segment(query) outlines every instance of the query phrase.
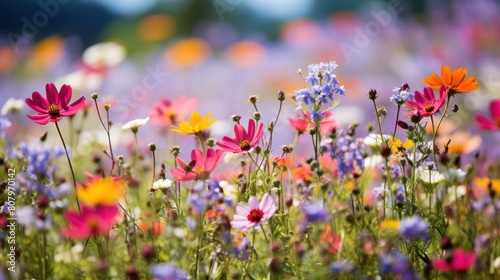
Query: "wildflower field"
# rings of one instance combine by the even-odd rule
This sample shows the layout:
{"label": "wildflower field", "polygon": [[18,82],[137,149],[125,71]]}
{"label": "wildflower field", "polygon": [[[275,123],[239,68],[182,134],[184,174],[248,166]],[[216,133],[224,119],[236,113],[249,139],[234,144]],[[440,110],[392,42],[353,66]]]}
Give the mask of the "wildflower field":
{"label": "wildflower field", "polygon": [[[367,65],[348,44],[320,50],[314,41],[331,42],[345,37],[345,31],[332,31],[328,28],[348,28],[354,19],[341,14],[332,25],[297,20],[287,23],[279,41],[272,46],[243,39],[218,50],[214,43],[198,37],[177,38],[165,46],[148,50],[150,57],[128,57],[127,44],[118,40],[103,41],[85,49],[75,62],[69,58],[71,40],[53,36],[31,47],[9,66],[0,63],[2,90],[5,94],[0,119],[0,280],[7,279],[478,279],[500,279],[500,93],[500,86],[483,73],[500,74],[488,61],[494,61],[496,51],[472,52],[484,47],[490,22],[462,19],[462,25],[483,30],[482,37],[469,41],[462,56],[439,54],[417,51],[409,52],[412,61],[402,69],[383,58],[373,72],[357,65]],[[372,48],[384,47],[384,40],[396,42],[412,24],[406,22],[381,38],[373,38]],[[360,55],[376,56],[382,53],[367,46]],[[449,41],[464,31],[450,25]],[[0,57],[9,58],[9,48],[0,46]],[[424,56],[433,63],[418,68]],[[408,39],[416,47],[419,39]],[[396,47],[385,46],[396,54]],[[383,76],[374,73],[387,70]]]}

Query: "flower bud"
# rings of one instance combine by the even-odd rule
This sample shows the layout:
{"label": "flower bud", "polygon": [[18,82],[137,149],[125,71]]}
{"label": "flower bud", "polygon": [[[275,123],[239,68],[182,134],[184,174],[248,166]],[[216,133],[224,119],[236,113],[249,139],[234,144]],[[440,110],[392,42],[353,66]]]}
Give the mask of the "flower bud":
{"label": "flower bud", "polygon": [[216,143],[214,139],[212,138],[208,138],[206,141],[208,147],[214,147]]}
{"label": "flower bud", "polygon": [[104,108],[107,112],[110,108],[112,106],[109,104],[104,104]]}
{"label": "flower bud", "polygon": [[378,94],[376,89],[372,88],[368,90],[368,95],[369,99],[374,100],[376,100],[378,98]]}
{"label": "flower bud", "polygon": [[262,116],[260,112],[254,112],[253,114],[253,118],[257,121],[261,120]]}
{"label": "flower bud", "polygon": [[143,246],[141,250],[141,256],[147,261],[148,261],[152,260],[155,256],[155,248],[152,246],[148,244],[147,244]]}
{"label": "flower bud", "polygon": [[248,101],[253,104],[256,104],[258,100],[258,97],[255,95],[250,95],[252,96],[248,97]]}
{"label": "flower bud", "polygon": [[391,154],[391,148],[387,147],[389,146],[383,145],[380,150],[381,156],[385,158],[388,158]]}
{"label": "flower bud", "polygon": [[278,100],[280,101],[284,101],[286,97],[286,95],[283,90],[280,90],[277,95]]}
{"label": "flower bud", "polygon": [[405,130],[407,130],[409,127],[409,125],[405,122],[401,120],[400,119],[397,123],[398,126]]}
{"label": "flower bud", "polygon": [[156,145],[154,143],[150,143],[149,145],[148,143],[148,149],[151,151],[155,151],[156,149]]}
{"label": "flower bud", "polygon": [[99,94],[97,93],[93,93],[92,92],[91,97],[93,100],[97,100],[99,96]]}
{"label": "flower bud", "polygon": [[237,115],[232,115],[231,118],[232,121],[238,123],[239,123],[239,122],[241,118],[241,116]]}
{"label": "flower bud", "polygon": [[410,89],[408,83],[407,84],[406,82],[402,84],[400,88],[402,91],[410,91]]}
{"label": "flower bud", "polygon": [[168,151],[175,157],[177,157],[180,153],[180,147],[178,146],[174,146]]}

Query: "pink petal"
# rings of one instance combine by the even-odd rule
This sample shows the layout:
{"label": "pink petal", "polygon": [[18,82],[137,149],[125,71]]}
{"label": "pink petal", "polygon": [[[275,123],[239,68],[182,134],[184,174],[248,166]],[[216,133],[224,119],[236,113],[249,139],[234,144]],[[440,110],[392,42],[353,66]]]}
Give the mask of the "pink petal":
{"label": "pink petal", "polygon": [[427,87],[425,88],[424,89],[424,97],[426,100],[431,102],[432,104],[435,99],[434,93],[432,89],[433,88]]}
{"label": "pink petal", "polygon": [[85,97],[82,97],[70,105],[66,107],[61,107],[64,108],[60,111],[60,115],[63,116],[71,116],[73,115],[85,105]]}
{"label": "pink petal", "polygon": [[193,149],[191,153],[191,158],[192,160],[196,160],[196,162],[195,166],[198,167],[204,167],[205,165],[205,156],[204,156],[202,151],[198,149]]}
{"label": "pink petal", "polygon": [[32,99],[26,98],[25,101],[28,106],[29,107],[34,110],[38,113],[43,114],[47,114],[48,109],[45,109],[41,106],[37,104],[39,103],[35,103]]}
{"label": "pink petal", "polygon": [[234,132],[236,137],[236,141],[239,143],[241,141],[246,139],[248,140],[246,131],[245,130],[243,126],[239,124],[235,124],[234,128]]}
{"label": "pink petal", "polygon": [[49,83],[47,84],[46,85],[46,98],[49,104],[60,104],[59,96],[56,88],[54,84],[53,83]]}
{"label": "pink petal", "polygon": [[473,264],[475,259],[475,255],[473,252],[469,253],[464,252],[461,248],[455,250],[451,265],[453,269],[454,270],[463,272],[468,270]]}
{"label": "pink petal", "polygon": [[495,99],[497,100],[492,100],[490,103],[490,112],[494,120],[495,119],[499,119],[500,117],[500,99]]}
{"label": "pink petal", "polygon": [[253,139],[255,131],[255,123],[254,119],[249,119],[248,124],[248,130],[246,136],[247,138],[244,139],[250,140]]}
{"label": "pink petal", "polygon": [[236,142],[234,139],[227,137],[229,136],[224,136],[221,140],[216,143],[219,147],[220,147],[225,151],[233,152],[237,152],[241,151],[241,147]]}
{"label": "pink petal", "polygon": [[59,92],[59,106],[62,108],[66,107],[69,103],[71,99],[72,95],[72,90],[71,86],[64,84],[61,88]]}
{"label": "pink petal", "polygon": [[434,268],[435,268],[440,271],[449,271],[450,269],[450,267],[448,263],[444,260],[433,260],[433,264]]}
{"label": "pink petal", "polygon": [[250,145],[251,147],[255,146],[260,142],[264,132],[263,129],[263,124],[262,122],[259,126],[257,133],[253,139],[251,140]]}
{"label": "pink petal", "polygon": [[423,104],[425,103],[424,94],[418,91],[415,91],[415,99],[414,99],[416,104]]}
{"label": "pink petal", "polygon": [[247,206],[241,203],[239,203],[236,208],[236,210],[237,214],[245,217],[246,218],[248,216],[251,209]]}
{"label": "pink petal", "polygon": [[493,130],[497,129],[496,125],[490,120],[483,115],[479,114],[478,113],[475,117],[477,125],[479,129],[492,130]]}
{"label": "pink petal", "polygon": [[252,196],[251,198],[250,196],[248,203],[248,207],[251,209],[259,209],[259,203],[258,199],[254,196]]}
{"label": "pink petal", "polygon": [[58,121],[63,118],[60,117],[55,119],[53,119],[49,116],[51,115],[28,115],[30,114],[26,115],[32,120],[37,123],[43,125],[45,125],[49,123],[49,122],[53,122]]}
{"label": "pink petal", "polygon": [[178,168],[173,168],[170,170],[172,175],[175,177],[176,181],[181,182],[190,181],[195,180],[196,176],[196,175],[194,172],[190,171],[191,172],[186,172],[185,170]]}
{"label": "pink petal", "polygon": [[32,96],[33,102],[39,106],[47,111],[49,106],[49,105],[48,101],[44,98],[43,97],[39,92],[36,91],[32,93]]}

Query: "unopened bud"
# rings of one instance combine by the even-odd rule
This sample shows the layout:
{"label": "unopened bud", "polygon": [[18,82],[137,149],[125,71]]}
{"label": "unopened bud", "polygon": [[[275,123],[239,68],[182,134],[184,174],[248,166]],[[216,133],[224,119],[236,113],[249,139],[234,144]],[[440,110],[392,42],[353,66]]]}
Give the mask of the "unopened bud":
{"label": "unopened bud", "polygon": [[208,147],[214,147],[216,143],[214,139],[212,138],[208,138],[206,141]]}
{"label": "unopened bud", "polygon": [[378,94],[376,89],[372,88],[368,90],[368,95],[369,99],[374,100],[376,100],[378,98]]}
{"label": "unopened bud", "polygon": [[239,122],[241,118],[241,116],[237,115],[232,115],[231,118],[232,121],[238,123],[239,123]]}
{"label": "unopened bud", "polygon": [[92,92],[91,97],[93,100],[97,100],[99,96],[99,94],[97,93],[93,93]]}
{"label": "unopened bud", "polygon": [[156,145],[154,143],[150,143],[149,145],[148,143],[148,149],[151,151],[155,151],[156,149]]}
{"label": "unopened bud", "polygon": [[258,100],[258,97],[255,95],[250,95],[252,96],[248,97],[248,102],[253,103],[251,104],[255,104]]}
{"label": "unopened bud", "polygon": [[397,123],[398,126],[405,130],[407,130],[409,127],[409,125],[405,122],[401,120],[400,119]]}
{"label": "unopened bud", "polygon": [[286,97],[286,95],[283,90],[280,90],[277,95],[278,100],[280,101],[284,101]]}
{"label": "unopened bud", "polygon": [[410,90],[409,86],[406,82],[402,84],[400,88],[402,91],[410,91]]}
{"label": "unopened bud", "polygon": [[262,117],[261,113],[259,112],[254,112],[253,114],[253,118],[257,121],[259,121]]}
{"label": "unopened bud", "polygon": [[180,153],[180,147],[178,146],[174,146],[168,151],[175,157],[177,157]]}

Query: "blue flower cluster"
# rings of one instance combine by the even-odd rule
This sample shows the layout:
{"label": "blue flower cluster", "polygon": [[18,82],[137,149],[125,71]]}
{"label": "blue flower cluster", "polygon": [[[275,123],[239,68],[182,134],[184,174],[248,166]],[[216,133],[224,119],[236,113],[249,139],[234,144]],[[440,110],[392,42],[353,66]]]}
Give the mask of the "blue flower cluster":
{"label": "blue flower cluster", "polygon": [[410,101],[414,99],[415,96],[413,92],[410,92],[410,90],[408,84],[404,83],[401,87],[396,87],[393,91],[393,95],[389,98],[390,102],[392,102],[399,106],[404,104],[406,101]]}
{"label": "blue flower cluster", "polygon": [[364,154],[365,145],[362,138],[358,138],[356,139],[351,136],[344,130],[340,130],[334,139],[330,138],[323,140],[321,145],[325,151],[329,151],[331,159],[337,159],[337,174],[339,178],[343,178],[348,175],[362,170],[364,169]]}
{"label": "blue flower cluster", "polygon": [[324,117],[321,111],[322,105],[329,103],[329,101],[333,101],[333,95],[336,94],[345,95],[346,92],[343,86],[340,86],[339,82],[334,73],[338,66],[335,62],[325,63],[322,62],[318,64],[312,64],[308,66],[308,75],[304,81],[312,86],[295,91],[295,99],[299,106],[297,109],[311,114],[312,121],[320,120]]}
{"label": "blue flower cluster", "polygon": [[430,237],[428,230],[429,226],[427,222],[423,220],[420,216],[414,214],[414,216],[406,218],[401,219],[400,224],[398,231],[403,237],[408,239],[421,238],[428,240]]}
{"label": "blue flower cluster", "polygon": [[183,279],[187,280],[189,278],[188,277],[187,273],[178,268],[177,266],[172,263],[160,263],[162,264],[155,265],[151,267],[149,271],[151,275],[153,275],[156,279],[161,280],[183,280]]}
{"label": "blue flower cluster", "polygon": [[396,250],[395,251],[384,254],[379,258],[380,269],[380,273],[384,276],[391,274],[397,275],[401,277],[400,279],[408,280],[419,279],[410,265],[410,261],[408,257],[400,252]]}

